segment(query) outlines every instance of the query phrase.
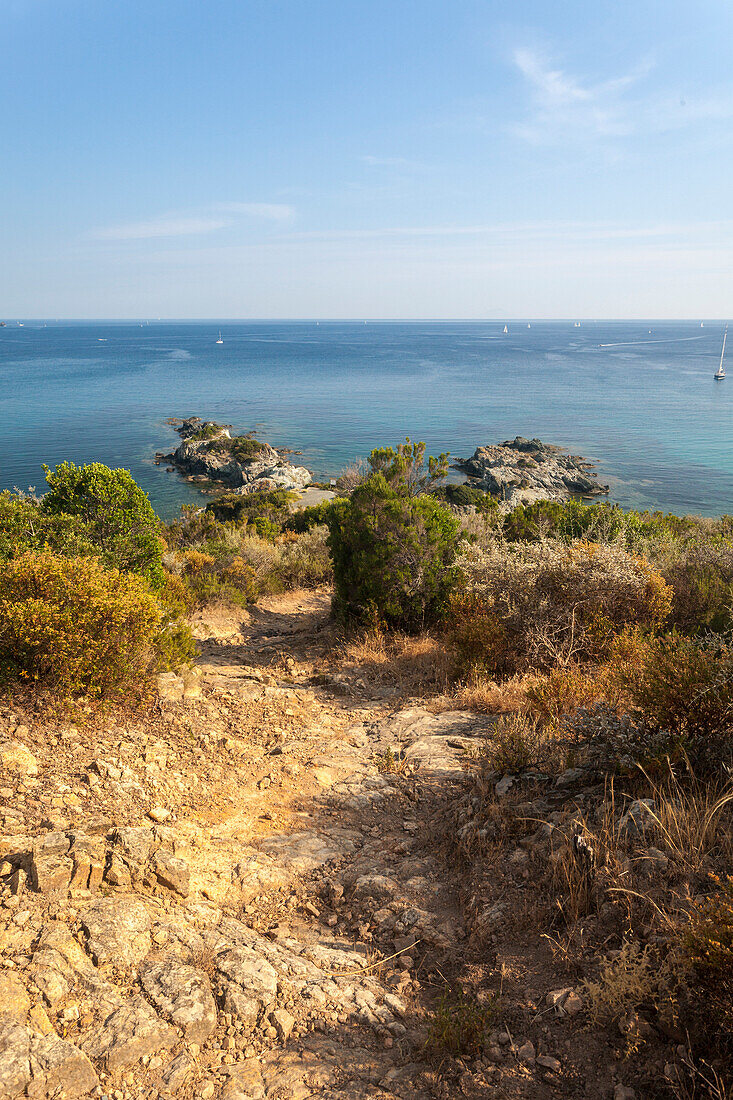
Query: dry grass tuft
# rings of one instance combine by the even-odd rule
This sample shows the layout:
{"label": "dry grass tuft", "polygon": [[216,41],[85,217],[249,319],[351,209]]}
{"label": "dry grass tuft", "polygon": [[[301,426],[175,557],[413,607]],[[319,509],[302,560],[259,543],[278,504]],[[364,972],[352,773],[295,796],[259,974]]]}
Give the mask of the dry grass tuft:
{"label": "dry grass tuft", "polygon": [[673,773],[664,783],[650,785],[650,796],[653,800],[652,818],[656,826],[656,842],[676,863],[690,872],[696,873],[710,866],[712,860],[728,867],[733,861],[733,783],[717,784],[704,783],[693,778],[684,783]]}
{"label": "dry grass tuft", "polygon": [[412,694],[446,692],[449,681],[450,658],[440,641],[428,633],[412,636],[397,632],[386,634],[378,630],[369,630],[350,637],[335,656],[339,666],[356,670],[371,680],[398,687],[405,692]]}
{"label": "dry grass tuft", "polygon": [[511,714],[526,710],[528,691],[540,681],[541,677],[531,674],[518,675],[499,683],[486,675],[476,672],[469,678],[445,691],[436,699],[431,701],[430,709],[436,712],[458,709],[490,714]]}
{"label": "dry grass tuft", "polygon": [[680,977],[671,958],[658,958],[648,946],[643,948],[635,941],[626,940],[619,950],[607,956],[601,964],[598,979],[586,982],[584,987],[591,1021],[597,1024],[615,1023],[627,1036],[628,1050],[636,1049],[645,1038],[644,1027],[640,1027],[636,1012],[644,1006],[673,1019],[675,1012],[675,991]]}

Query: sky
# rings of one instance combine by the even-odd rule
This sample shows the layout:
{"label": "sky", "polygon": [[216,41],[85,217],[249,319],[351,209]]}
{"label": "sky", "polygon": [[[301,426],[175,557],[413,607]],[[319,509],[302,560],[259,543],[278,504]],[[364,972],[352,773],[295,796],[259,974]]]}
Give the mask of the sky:
{"label": "sky", "polygon": [[733,298],[733,6],[726,0],[513,0],[66,0],[1,0],[3,43],[0,83],[0,318],[454,318],[727,317]]}

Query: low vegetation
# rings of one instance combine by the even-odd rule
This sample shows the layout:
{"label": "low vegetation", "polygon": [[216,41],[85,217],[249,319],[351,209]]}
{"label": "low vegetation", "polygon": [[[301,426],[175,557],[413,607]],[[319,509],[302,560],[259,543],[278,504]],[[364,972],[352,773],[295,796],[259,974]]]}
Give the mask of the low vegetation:
{"label": "low vegetation", "polygon": [[[339,478],[337,499],[298,511],[289,493],[224,494],[203,509],[185,508],[175,522],[163,526],[128,472],[66,463],[47,473],[46,497],[0,493],[0,669],[5,685],[38,683],[64,697],[130,695],[143,690],[153,673],[192,659],[189,613],[215,603],[243,608],[266,595],[333,584],[333,614],[340,632],[328,665],[355,684],[366,680],[437,710],[470,708],[497,719],[467,770],[470,803],[451,842],[474,871],[471,894],[477,943],[489,934],[494,870],[502,847],[511,842],[527,921],[545,935],[567,968],[580,975],[585,1020],[612,1033],[626,1059],[657,1037],[670,1034],[684,1051],[668,1082],[672,1095],[727,1095],[730,1090],[733,948],[733,517],[715,520],[623,511],[614,505],[546,502],[509,511],[472,486],[445,486],[448,455],[427,459],[424,445],[409,441],[378,450]],[[436,997],[428,1050],[436,1059],[476,1057],[483,1048],[494,1005],[481,1005],[452,985]],[[201,435],[241,459],[258,454],[257,440]],[[397,783],[410,770],[391,749],[374,762]]]}

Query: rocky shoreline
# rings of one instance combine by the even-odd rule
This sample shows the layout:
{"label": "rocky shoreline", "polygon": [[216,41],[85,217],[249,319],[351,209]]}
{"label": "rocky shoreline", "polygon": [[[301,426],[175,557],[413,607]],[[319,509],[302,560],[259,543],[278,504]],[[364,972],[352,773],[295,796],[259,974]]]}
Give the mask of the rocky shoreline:
{"label": "rocky shoreline", "polygon": [[156,455],[156,462],[167,461],[188,480],[213,482],[224,487],[230,492],[240,494],[280,489],[300,492],[313,482],[310,472],[287,461],[285,450],[279,450],[250,436],[231,436],[229,425],[222,425],[196,417],[182,419],[172,417],[168,422],[183,440],[173,453]]}
{"label": "rocky shoreline", "polygon": [[593,496],[609,493],[609,486],[599,484],[590,462],[581,456],[567,454],[559,447],[543,443],[537,438],[530,440],[517,436],[514,440],[495,445],[478,447],[471,458],[454,463],[455,468],[468,475],[468,484],[499,497],[500,501],[514,505],[529,504],[542,500],[563,501],[575,496]]}
{"label": "rocky shoreline", "polygon": [[[277,449],[248,435],[231,435],[230,427],[196,417],[181,419],[171,417],[168,422],[182,439],[180,445],[172,453],[155,455],[158,464],[166,460],[190,482],[209,483],[230,493],[243,494],[280,489],[302,493],[314,480],[306,467],[294,466],[286,457],[290,452],[283,448]],[[452,467],[466,475],[468,485],[492,494],[505,506],[528,505],[540,500],[561,501],[579,496],[586,497],[609,493],[609,486],[600,484],[590,462],[581,456],[568,454],[561,447],[518,436],[499,444],[479,446],[470,458],[456,461]]]}

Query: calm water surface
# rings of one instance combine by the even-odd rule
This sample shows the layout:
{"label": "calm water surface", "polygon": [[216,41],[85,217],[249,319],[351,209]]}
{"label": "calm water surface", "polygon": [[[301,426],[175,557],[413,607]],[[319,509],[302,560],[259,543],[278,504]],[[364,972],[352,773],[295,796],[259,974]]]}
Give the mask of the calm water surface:
{"label": "calm water surface", "polygon": [[[733,511],[733,361],[726,382],[713,381],[722,342],[723,323],[675,322],[554,322],[510,323],[504,336],[503,322],[457,323],[134,323],[26,323],[0,329],[0,366],[4,413],[0,452],[0,488],[43,486],[42,463],[98,461],[130,469],[162,516],[172,517],[183,502],[202,499],[200,492],[153,462],[154,451],[171,449],[178,438],[164,422],[168,416],[198,415],[232,424],[237,431],[256,430],[260,439],[304,452],[299,460],[319,478],[333,476],[358,455],[408,436],[426,440],[431,451],[467,456],[477,445],[523,434],[559,444],[596,462],[600,480],[612,484],[611,498],[629,506],[713,515]],[[221,327],[224,345],[214,343]]]}

